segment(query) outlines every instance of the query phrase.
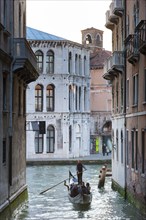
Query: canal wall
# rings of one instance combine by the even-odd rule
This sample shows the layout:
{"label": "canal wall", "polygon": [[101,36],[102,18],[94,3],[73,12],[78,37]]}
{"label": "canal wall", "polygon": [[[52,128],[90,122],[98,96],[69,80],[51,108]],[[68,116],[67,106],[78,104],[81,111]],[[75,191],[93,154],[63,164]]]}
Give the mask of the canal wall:
{"label": "canal wall", "polygon": [[123,197],[129,202],[133,205],[134,205],[137,210],[137,212],[140,212],[143,217],[143,219],[146,219],[146,208],[145,204],[142,203],[142,202],[135,198],[135,196],[129,191],[125,189],[124,189],[112,179],[112,189],[119,192],[122,197]]}
{"label": "canal wall", "polygon": [[76,158],[63,159],[65,158],[59,159],[61,158],[55,159],[57,158],[51,159],[35,159],[27,160],[26,163],[28,165],[72,165],[76,164],[79,159],[83,164],[91,165],[90,164],[100,165],[107,164],[111,164],[111,155],[108,155],[104,156],[101,154],[94,154],[89,156]]}
{"label": "canal wall", "polygon": [[0,213],[0,218],[1,220],[8,219],[13,215],[13,217],[17,214],[17,210],[20,210],[21,207],[23,207],[25,201],[27,201],[28,197],[28,191],[26,186],[25,189],[18,194],[13,198],[13,197],[9,199],[5,207],[3,207],[3,209]]}

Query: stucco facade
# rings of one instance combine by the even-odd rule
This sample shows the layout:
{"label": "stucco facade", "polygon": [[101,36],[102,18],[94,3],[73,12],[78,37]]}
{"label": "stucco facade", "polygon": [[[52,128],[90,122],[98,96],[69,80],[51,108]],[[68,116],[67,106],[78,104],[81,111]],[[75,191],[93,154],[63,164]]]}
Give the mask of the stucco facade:
{"label": "stucco facade", "polygon": [[[42,55],[42,63],[37,66],[41,65],[39,78],[34,82],[30,83],[27,89],[27,120],[26,125],[27,134],[26,138],[27,144],[27,160],[35,159],[58,158],[69,158],[89,155],[90,151],[89,149],[90,145],[90,100],[89,98],[90,92],[89,51],[83,47],[83,45],[60,38],[55,39],[55,35],[51,40],[49,33],[44,42],[41,38],[37,40],[38,33],[41,33],[43,37],[45,33],[31,29],[32,32],[36,31],[36,38],[30,39],[29,33],[27,36],[28,41],[37,57],[38,50]],[[34,121],[38,126],[42,120],[44,123],[44,131],[40,136],[40,130],[33,129]],[[37,92],[37,85],[40,85],[41,90],[40,94],[41,98],[39,105],[41,105],[41,109],[37,109],[36,105],[38,101]],[[49,69],[48,60],[48,52],[52,52],[52,62],[53,70]],[[38,62],[39,64],[39,57]]]}
{"label": "stucco facade", "polygon": [[84,30],[82,30],[82,44],[86,47],[90,48],[90,74],[91,78],[90,93],[90,145],[90,153],[93,154],[98,153],[102,153],[102,147],[104,143],[107,146],[110,151],[112,150],[111,137],[111,130],[112,126],[111,121],[111,107],[112,101],[111,85],[108,81],[103,78],[104,70],[104,63],[107,58],[111,55],[111,51],[106,51],[103,47],[103,31],[97,29],[92,27],[93,28],[88,28]]}
{"label": "stucco facade", "polygon": [[[19,204],[14,202],[27,190],[26,179],[26,143],[25,136],[26,138],[25,125],[25,105],[26,87],[28,83],[36,79],[38,75],[36,68],[36,59],[32,51],[25,38],[26,31],[25,30],[26,4],[25,0],[10,1],[12,0],[5,1],[1,0],[0,3],[0,219],[6,219],[2,214],[6,208],[12,211],[14,207]],[[13,202],[13,207],[9,208]]]}
{"label": "stucco facade", "polygon": [[113,146],[112,171],[113,185],[116,185],[122,189],[126,198],[128,198],[146,217],[146,149],[146,75],[146,36],[145,32],[146,28],[146,15],[145,11],[146,7],[146,0],[135,0],[131,1],[125,0],[121,1],[115,0],[110,5],[109,11],[106,14],[106,27],[112,30],[113,42],[113,55],[107,62],[104,78],[112,81],[112,95],[113,111],[112,115],[113,133]]}

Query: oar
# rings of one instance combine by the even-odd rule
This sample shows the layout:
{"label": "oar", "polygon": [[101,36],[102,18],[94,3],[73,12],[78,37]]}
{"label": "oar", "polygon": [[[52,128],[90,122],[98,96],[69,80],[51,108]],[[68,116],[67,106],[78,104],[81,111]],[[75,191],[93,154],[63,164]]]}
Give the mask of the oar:
{"label": "oar", "polygon": [[[64,179],[63,181],[62,181],[51,187],[44,190],[45,191],[40,192],[40,194],[43,194],[47,191],[57,186],[65,181]],[[70,178],[65,179],[68,180]]]}
{"label": "oar", "polygon": [[[45,191],[40,192],[40,194],[42,194],[51,189],[59,185],[65,181],[70,179],[68,177],[67,179],[63,180],[60,182],[51,187],[44,190]],[[71,176],[75,176],[77,175],[73,175]]]}
{"label": "oar", "polygon": [[[63,180],[60,182],[51,187],[48,188],[41,192],[40,193],[40,194],[44,194],[44,193],[57,186],[64,182],[65,181],[70,179],[68,178],[64,180]],[[71,176],[76,176],[77,174],[73,175]],[[84,172],[84,171],[83,170],[83,172]]]}

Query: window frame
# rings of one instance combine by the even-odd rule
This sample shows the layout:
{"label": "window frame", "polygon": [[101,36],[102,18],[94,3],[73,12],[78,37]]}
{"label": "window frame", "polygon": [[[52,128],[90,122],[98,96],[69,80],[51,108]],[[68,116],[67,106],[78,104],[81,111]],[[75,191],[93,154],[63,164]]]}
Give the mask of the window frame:
{"label": "window frame", "polygon": [[46,152],[49,153],[54,153],[55,151],[55,129],[53,125],[49,125],[47,128],[47,133],[46,140],[47,144],[46,142],[47,147]]}
{"label": "window frame", "polygon": [[50,74],[53,74],[54,72],[54,52],[51,50],[49,50],[46,55],[46,72]]}
{"label": "window frame", "polygon": [[[38,112],[42,112],[43,110],[43,86],[41,84],[37,84],[35,87],[35,111]],[[37,87],[40,87],[40,89],[37,89]]]}
{"label": "window frame", "polygon": [[54,111],[55,103],[55,86],[53,84],[49,84],[46,89],[46,110],[47,112]]}
{"label": "window frame", "polygon": [[44,135],[39,133],[39,131],[35,131],[35,152],[36,154],[40,154],[43,153],[44,145],[44,140],[43,139]]}
{"label": "window frame", "polygon": [[43,72],[43,62],[44,58],[43,53],[41,50],[37,50],[35,53],[35,54],[37,61],[37,69],[40,73]]}

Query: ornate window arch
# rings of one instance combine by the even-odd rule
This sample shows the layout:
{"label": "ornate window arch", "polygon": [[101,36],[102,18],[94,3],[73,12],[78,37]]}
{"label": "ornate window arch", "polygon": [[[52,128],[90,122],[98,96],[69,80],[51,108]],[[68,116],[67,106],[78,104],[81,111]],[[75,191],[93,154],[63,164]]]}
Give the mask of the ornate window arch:
{"label": "ornate window arch", "polygon": [[87,34],[86,37],[86,44],[91,44],[92,42],[92,38],[90,34]]}
{"label": "ornate window arch", "polygon": [[46,92],[46,107],[47,111],[54,111],[55,96],[55,86],[51,84],[50,83],[47,87]]}
{"label": "ornate window arch", "polygon": [[47,153],[54,153],[55,149],[55,129],[53,125],[49,125],[47,129],[47,138],[46,136],[47,140]]}
{"label": "ornate window arch", "polygon": [[72,69],[72,54],[73,53],[69,52],[68,57],[68,72],[71,73]]}
{"label": "ornate window arch", "polygon": [[40,112],[44,111],[43,110],[43,86],[39,84],[38,83],[35,87],[35,111]]}
{"label": "ornate window arch", "polygon": [[39,50],[35,52],[35,55],[37,59],[37,70],[40,72],[44,71],[43,70],[43,52],[40,50]]}
{"label": "ornate window arch", "polygon": [[51,50],[49,50],[46,55],[46,72],[49,73],[54,73],[54,52]]}

